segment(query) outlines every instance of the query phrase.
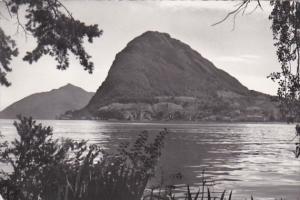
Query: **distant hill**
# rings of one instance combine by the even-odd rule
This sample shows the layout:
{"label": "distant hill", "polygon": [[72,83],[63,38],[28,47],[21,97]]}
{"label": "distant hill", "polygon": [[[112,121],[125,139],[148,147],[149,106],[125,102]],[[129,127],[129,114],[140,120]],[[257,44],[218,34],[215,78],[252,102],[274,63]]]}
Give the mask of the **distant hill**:
{"label": "distant hill", "polygon": [[96,119],[143,120],[189,120],[212,121],[267,121],[278,120],[280,117],[276,105],[268,95],[254,91],[250,91],[235,78],[226,72],[214,66],[214,64],[193,49],[188,45],[176,39],[172,38],[169,34],[151,31],[148,31],[132,40],[116,57],[110,69],[107,77],[88,104],[82,109],[69,114],[67,117],[78,119]]}
{"label": "distant hill", "polygon": [[89,101],[94,94],[94,93],[86,91],[79,87],[75,86],[71,84],[68,84],[64,86],[47,92],[37,93],[28,96],[12,104],[0,112],[0,118],[4,118],[8,119],[17,117],[15,115],[21,114],[25,116],[31,116],[37,119],[54,119],[69,110],[74,110],[79,109],[87,105]]}

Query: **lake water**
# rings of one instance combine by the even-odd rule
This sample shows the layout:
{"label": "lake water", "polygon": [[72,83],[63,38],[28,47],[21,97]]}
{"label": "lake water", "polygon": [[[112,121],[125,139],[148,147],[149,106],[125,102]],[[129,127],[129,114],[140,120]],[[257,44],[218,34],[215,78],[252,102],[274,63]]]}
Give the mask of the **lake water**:
{"label": "lake water", "polygon": [[[164,184],[188,184],[196,186],[201,181],[202,175],[202,171],[205,170],[205,175],[212,178],[215,184],[212,190],[219,191],[224,189],[233,191],[233,199],[249,199],[252,194],[255,199],[279,199],[281,198],[295,200],[300,199],[300,159],[296,159],[292,151],[295,149],[295,141],[291,141],[295,135],[295,125],[279,124],[249,124],[245,123],[227,124],[210,123],[206,124],[164,123],[126,123],[110,122],[88,121],[41,121],[43,124],[53,126],[55,137],[69,137],[75,139],[86,139],[93,143],[97,143],[102,145],[107,148],[110,148],[125,140],[133,140],[138,134],[144,130],[148,130],[150,134],[154,134],[166,127],[170,132],[166,140],[161,161],[158,167],[159,177],[164,177]],[[16,131],[12,124],[12,120],[0,120],[0,132],[4,135],[6,140],[12,140],[16,135]],[[182,179],[177,179],[175,174],[182,174]],[[152,180],[152,184],[156,184],[159,178]]]}

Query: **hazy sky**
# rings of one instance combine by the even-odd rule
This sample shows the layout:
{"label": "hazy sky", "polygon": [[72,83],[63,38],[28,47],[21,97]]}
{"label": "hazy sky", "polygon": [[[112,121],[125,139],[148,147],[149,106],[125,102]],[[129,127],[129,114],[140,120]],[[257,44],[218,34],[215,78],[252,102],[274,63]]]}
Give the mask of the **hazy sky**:
{"label": "hazy sky", "polygon": [[[105,78],[116,54],[123,49],[130,40],[148,30],[154,30],[168,33],[173,37],[186,43],[205,57],[212,61],[217,67],[223,69],[235,77],[248,88],[270,94],[276,94],[276,84],[265,77],[271,72],[281,70],[277,60],[268,18],[270,9],[265,1],[264,6],[264,11],[258,10],[251,15],[247,14],[237,18],[234,31],[232,30],[233,21],[229,20],[217,26],[210,26],[221,19],[235,6],[237,2],[193,1],[83,1],[68,1],[64,4],[69,8],[75,17],[90,24],[95,23],[105,32],[102,37],[95,40],[93,44],[85,45],[95,64],[95,72],[91,75],[87,73],[73,57],[71,61],[71,67],[65,71],[56,70],[56,62],[50,57],[44,57],[37,63],[30,65],[21,60],[27,50],[31,50],[34,46],[34,41],[30,36],[26,39],[21,31],[16,35],[17,25],[9,20],[0,19],[0,26],[8,33],[15,35],[20,51],[20,56],[12,61],[13,72],[9,73],[8,77],[13,86],[7,88],[0,86],[0,110],[12,103],[28,95],[57,88],[69,83],[79,86],[88,91],[96,91]],[[6,14],[3,5],[0,5],[1,12]]]}

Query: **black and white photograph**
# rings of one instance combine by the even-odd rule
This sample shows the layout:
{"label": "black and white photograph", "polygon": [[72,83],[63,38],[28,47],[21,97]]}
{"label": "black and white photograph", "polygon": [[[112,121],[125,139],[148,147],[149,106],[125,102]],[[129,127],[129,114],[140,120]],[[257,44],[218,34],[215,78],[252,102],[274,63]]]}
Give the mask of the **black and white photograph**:
{"label": "black and white photograph", "polygon": [[0,0],[0,200],[300,200],[300,0],[92,0]]}

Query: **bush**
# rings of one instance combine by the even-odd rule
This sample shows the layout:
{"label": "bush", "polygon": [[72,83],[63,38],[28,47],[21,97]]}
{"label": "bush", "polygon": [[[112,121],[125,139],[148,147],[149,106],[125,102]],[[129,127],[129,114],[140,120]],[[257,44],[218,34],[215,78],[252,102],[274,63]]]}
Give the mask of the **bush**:
{"label": "bush", "polygon": [[55,140],[52,138],[53,132],[51,127],[43,127],[42,124],[38,124],[31,118],[19,117],[20,122],[15,122],[14,125],[17,130],[19,138],[14,140],[9,146],[7,142],[1,143],[0,157],[0,161],[9,164],[12,168],[12,173],[2,172],[0,182],[0,192],[5,199],[16,200],[94,200],[101,198],[107,200],[136,200],[141,199],[143,192],[150,177],[154,175],[155,167],[163,145],[163,139],[167,133],[166,129],[157,135],[153,142],[149,142],[148,133],[144,131],[133,144],[125,143],[121,146],[117,153],[113,154],[109,154],[96,145],[88,145],[86,141],[77,142],[70,139]]}
{"label": "bush", "polygon": [[[5,199],[20,199],[33,200],[41,198],[44,199],[50,199],[49,196],[53,199],[53,195],[58,195],[57,191],[61,189],[74,169],[79,167],[79,163],[87,157],[83,153],[88,149],[86,141],[76,142],[70,139],[60,140],[62,141],[52,139],[53,132],[51,127],[44,127],[40,124],[38,124],[31,118],[19,117],[20,122],[14,122],[19,138],[14,140],[11,144],[2,145],[2,150],[0,155],[1,161],[9,165],[12,169],[12,173],[2,172],[1,175],[0,190]],[[91,148],[93,155],[97,155],[101,151],[96,148]]]}

